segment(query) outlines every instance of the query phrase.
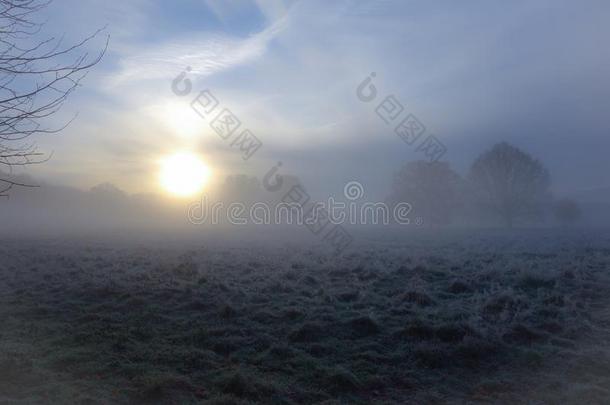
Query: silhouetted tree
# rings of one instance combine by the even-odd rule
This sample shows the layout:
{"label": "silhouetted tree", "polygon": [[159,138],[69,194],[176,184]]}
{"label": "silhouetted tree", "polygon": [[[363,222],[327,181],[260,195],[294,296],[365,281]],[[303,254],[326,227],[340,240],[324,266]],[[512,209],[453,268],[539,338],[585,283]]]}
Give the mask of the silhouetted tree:
{"label": "silhouetted tree", "polygon": [[578,221],[581,217],[582,213],[578,204],[576,201],[569,199],[562,199],[555,204],[554,211],[555,216],[558,221],[565,224],[572,224]]}
{"label": "silhouetted tree", "polygon": [[412,205],[414,214],[423,217],[425,223],[440,225],[450,223],[457,207],[458,188],[461,181],[459,175],[454,172],[446,162],[413,161],[406,164],[395,174],[391,193],[387,200],[391,206],[400,202],[406,202]]}
{"label": "silhouetted tree", "polygon": [[88,70],[100,61],[106,49],[107,44],[99,54],[92,58],[82,50],[87,43],[99,34],[99,30],[92,35],[77,43],[70,46],[62,46],[61,39],[51,38],[36,38],[43,26],[35,21],[35,15],[49,5],[50,1],[32,0],[0,0],[0,166],[9,171],[9,176],[0,176],[0,195],[5,195],[14,186],[32,186],[29,184],[20,182],[10,176],[13,167],[41,163],[47,160],[36,148],[36,144],[28,141],[30,135],[59,132],[69,123],[57,128],[50,128],[45,126],[43,121],[58,112],[66,99],[76,88]]}
{"label": "silhouetted tree", "polygon": [[492,149],[479,156],[470,169],[469,177],[480,193],[484,204],[490,207],[495,213],[501,217],[507,227],[512,227],[516,218],[534,217],[540,215],[542,205],[549,196],[550,177],[548,172],[541,163],[525,152],[507,143],[503,142],[495,145]]}
{"label": "silhouetted tree", "polygon": [[258,199],[261,193],[261,187],[258,178],[242,174],[237,175],[231,175],[226,178],[223,186],[222,187],[222,198],[228,202],[237,202],[246,204],[254,202]]}

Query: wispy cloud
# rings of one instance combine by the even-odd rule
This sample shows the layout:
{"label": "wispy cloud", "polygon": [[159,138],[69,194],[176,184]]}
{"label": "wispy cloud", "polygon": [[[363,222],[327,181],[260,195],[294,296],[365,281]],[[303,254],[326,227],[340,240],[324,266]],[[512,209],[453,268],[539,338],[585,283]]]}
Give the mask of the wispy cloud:
{"label": "wispy cloud", "polygon": [[138,54],[125,57],[121,59],[119,72],[112,77],[113,84],[118,85],[130,81],[168,79],[173,77],[187,66],[192,68],[192,74],[203,76],[208,76],[255,60],[264,54],[271,40],[287,26],[288,21],[287,17],[283,17],[265,29],[247,38],[242,39],[216,33],[204,34],[196,38],[181,39],[158,45],[154,45]]}

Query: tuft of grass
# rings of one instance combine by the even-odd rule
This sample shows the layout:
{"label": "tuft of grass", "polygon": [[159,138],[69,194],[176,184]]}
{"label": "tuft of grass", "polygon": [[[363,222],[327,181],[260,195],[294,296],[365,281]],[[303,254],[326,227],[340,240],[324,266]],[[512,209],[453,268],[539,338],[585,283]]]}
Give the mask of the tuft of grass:
{"label": "tuft of grass", "polygon": [[397,333],[398,338],[403,338],[411,340],[420,341],[432,340],[435,335],[435,328],[419,320],[415,320]]}
{"label": "tuft of grass", "polygon": [[554,279],[541,277],[542,276],[530,275],[525,275],[517,284],[517,288],[530,291],[540,289],[554,289],[556,282]]}
{"label": "tuft of grass", "polygon": [[448,287],[447,291],[453,294],[465,294],[472,293],[474,290],[467,284],[461,281],[455,281]]}
{"label": "tuft of grass", "polygon": [[329,390],[334,393],[352,393],[357,391],[361,387],[361,383],[357,377],[351,372],[341,366],[337,366],[328,370],[325,380],[325,383]]}
{"label": "tuft of grass", "polygon": [[189,260],[180,263],[172,269],[172,274],[178,278],[183,280],[187,280],[189,281],[194,280],[197,278],[199,270],[197,264]]}
{"label": "tuft of grass", "polygon": [[377,321],[369,316],[361,316],[348,321],[348,325],[352,333],[352,337],[361,338],[371,336],[380,333],[381,329]]}
{"label": "tuft of grass", "polygon": [[519,324],[514,326],[512,330],[508,332],[503,335],[503,340],[508,343],[518,344],[523,345],[529,345],[546,340],[546,336],[540,333],[535,332],[532,330],[521,324]]}
{"label": "tuft of grass", "polygon": [[514,298],[506,294],[495,297],[493,297],[483,306],[483,313],[487,315],[491,315],[495,316],[499,315],[503,312],[514,312],[517,308],[519,304]]}
{"label": "tuft of grass", "polygon": [[462,341],[466,335],[476,335],[473,329],[466,325],[456,324],[458,325],[444,325],[439,327],[435,332],[435,334],[440,341],[447,343],[456,343]]}
{"label": "tuft of grass", "polygon": [[188,398],[202,397],[203,391],[198,389],[191,383],[189,379],[183,376],[166,373],[152,373],[137,377],[132,381],[136,389],[134,395],[135,402],[150,403],[166,403],[170,401],[174,401],[181,397],[184,400]]}
{"label": "tuft of grass", "polygon": [[414,291],[409,291],[402,296],[401,299],[402,302],[406,302],[416,304],[423,307],[434,305],[434,301],[431,297],[426,294],[422,292]]}
{"label": "tuft of grass", "polygon": [[233,306],[229,304],[226,304],[221,307],[220,312],[220,316],[224,318],[233,318],[237,316],[238,315],[238,311]]}
{"label": "tuft of grass", "polygon": [[278,395],[279,391],[274,385],[270,384],[266,381],[263,381],[250,373],[246,373],[242,370],[235,370],[223,374],[217,379],[216,383],[223,394],[231,395],[242,399],[255,400],[261,400],[270,398]]}
{"label": "tuft of grass", "polygon": [[336,299],[340,302],[345,303],[349,303],[357,301],[359,299],[360,295],[358,291],[345,291],[347,292],[343,292],[336,295]]}
{"label": "tuft of grass", "polygon": [[315,342],[320,340],[327,336],[327,333],[323,325],[319,323],[310,322],[306,322],[298,328],[292,332],[288,336],[289,341],[298,343],[299,342],[307,343],[311,342]]}

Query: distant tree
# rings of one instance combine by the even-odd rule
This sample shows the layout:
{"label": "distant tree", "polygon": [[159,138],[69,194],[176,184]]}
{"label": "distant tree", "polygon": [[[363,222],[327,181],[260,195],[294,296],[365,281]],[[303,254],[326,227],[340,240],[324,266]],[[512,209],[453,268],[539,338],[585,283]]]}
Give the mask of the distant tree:
{"label": "distant tree", "polygon": [[119,201],[123,201],[129,199],[126,193],[111,183],[106,182],[97,185],[91,188],[89,194],[97,201],[104,203]]}
{"label": "distant tree", "polygon": [[525,152],[507,143],[503,142],[496,145],[476,159],[470,170],[469,177],[479,192],[483,203],[488,206],[503,220],[507,227],[511,228],[517,218],[531,218],[541,215],[543,204],[549,196],[550,175],[541,162],[535,159]]}
{"label": "distant tree", "polygon": [[555,204],[554,211],[555,218],[560,222],[567,225],[570,225],[578,221],[581,217],[582,213],[578,204],[576,201],[569,199],[562,199]]}
{"label": "distant tree", "polygon": [[423,217],[425,223],[440,225],[450,224],[458,204],[458,189],[461,179],[450,167],[448,163],[442,162],[414,161],[406,164],[395,174],[391,192],[387,200],[391,206],[401,202],[405,202],[411,204],[416,215]]}
{"label": "distant tree", "polygon": [[256,201],[261,193],[261,187],[258,178],[242,174],[237,175],[231,175],[226,178],[222,188],[222,198],[229,202],[237,202],[247,204]]}
{"label": "distant tree", "polygon": [[99,31],[79,42],[68,46],[63,46],[61,39],[51,38],[38,38],[42,25],[36,22],[35,15],[49,5],[50,0],[0,0],[0,167],[9,172],[9,176],[3,175],[0,179],[0,196],[5,195],[13,186],[31,186],[31,184],[23,183],[11,176],[12,167],[41,163],[47,160],[37,149],[35,144],[26,140],[32,135],[58,132],[64,128],[67,124],[57,128],[51,128],[44,125],[44,120],[58,112],[66,99],[77,87],[88,70],[100,61],[105,51],[106,47],[97,55],[91,58],[82,48],[100,32]]}

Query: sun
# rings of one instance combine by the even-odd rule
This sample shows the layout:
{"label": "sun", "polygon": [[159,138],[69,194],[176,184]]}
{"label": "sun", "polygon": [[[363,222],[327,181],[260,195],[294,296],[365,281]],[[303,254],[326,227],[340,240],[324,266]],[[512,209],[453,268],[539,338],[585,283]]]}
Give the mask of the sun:
{"label": "sun", "polygon": [[169,193],[175,196],[182,197],[187,197],[192,196],[201,191],[207,182],[210,176],[210,168],[196,155],[189,152],[179,152],[164,158],[161,163],[161,168],[159,177],[161,186]]}

